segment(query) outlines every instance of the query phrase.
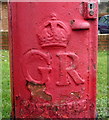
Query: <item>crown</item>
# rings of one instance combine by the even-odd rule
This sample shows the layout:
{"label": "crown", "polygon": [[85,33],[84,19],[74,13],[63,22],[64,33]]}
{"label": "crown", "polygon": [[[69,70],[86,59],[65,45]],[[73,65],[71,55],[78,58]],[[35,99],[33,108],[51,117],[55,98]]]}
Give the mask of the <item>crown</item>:
{"label": "crown", "polygon": [[41,46],[44,47],[51,46],[55,46],[66,47],[68,43],[69,31],[69,30],[66,24],[61,21],[57,20],[56,15],[57,14],[52,14],[51,16],[51,20],[50,20],[46,22],[41,26],[40,27],[38,36],[40,41],[39,41]]}

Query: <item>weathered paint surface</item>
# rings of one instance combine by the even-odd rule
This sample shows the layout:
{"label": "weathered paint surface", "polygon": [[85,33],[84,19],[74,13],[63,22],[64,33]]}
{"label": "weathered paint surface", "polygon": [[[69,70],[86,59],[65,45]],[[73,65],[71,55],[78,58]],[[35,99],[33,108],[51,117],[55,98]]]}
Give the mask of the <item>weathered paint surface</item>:
{"label": "weathered paint surface", "polygon": [[12,104],[13,102],[12,116],[16,118],[94,118],[96,115],[96,64],[97,42],[97,0],[90,0],[90,2],[85,2],[62,2],[52,3],[48,2],[44,3],[33,2],[17,3],[9,3],[10,17],[10,48],[11,58],[12,92]]}

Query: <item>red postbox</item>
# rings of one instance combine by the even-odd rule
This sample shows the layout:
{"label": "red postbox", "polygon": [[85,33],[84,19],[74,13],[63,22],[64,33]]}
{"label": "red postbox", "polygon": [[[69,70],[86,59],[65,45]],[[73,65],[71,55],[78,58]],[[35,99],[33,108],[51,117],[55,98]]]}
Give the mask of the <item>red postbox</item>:
{"label": "red postbox", "polygon": [[96,118],[96,73],[97,39],[97,0],[85,0],[85,2],[79,1],[81,2],[26,2],[22,3],[18,2],[10,2],[9,5],[10,41],[11,65],[11,77],[12,99],[12,117],[15,118],[79,118]]}

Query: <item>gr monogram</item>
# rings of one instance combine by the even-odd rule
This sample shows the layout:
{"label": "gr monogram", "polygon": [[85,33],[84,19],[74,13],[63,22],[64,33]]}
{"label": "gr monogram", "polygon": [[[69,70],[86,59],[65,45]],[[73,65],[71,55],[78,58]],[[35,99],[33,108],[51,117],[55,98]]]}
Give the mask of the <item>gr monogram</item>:
{"label": "gr monogram", "polygon": [[[80,84],[84,83],[84,81],[80,76],[76,70],[77,65],[76,65],[78,62],[79,58],[75,53],[67,52],[60,52],[56,54],[56,58],[58,58],[58,64],[57,66],[53,66],[53,65],[55,61],[56,60],[52,60],[50,56],[53,56],[49,54],[46,54],[38,50],[32,50],[28,52],[24,55],[23,69],[25,76],[26,80],[30,82],[33,82],[37,84],[45,84],[50,80],[51,80],[50,76],[54,70],[55,69],[59,70],[58,77],[56,84],[56,85],[61,86],[66,86],[70,84],[71,82],[70,80],[72,79],[75,83],[76,84]],[[34,61],[37,63],[38,59],[39,61],[39,63],[38,64],[35,64],[35,68],[36,68],[34,71],[34,68],[30,67],[32,65],[28,65],[35,62]],[[34,78],[32,74],[36,73],[35,72],[35,71],[36,70],[37,78]]]}

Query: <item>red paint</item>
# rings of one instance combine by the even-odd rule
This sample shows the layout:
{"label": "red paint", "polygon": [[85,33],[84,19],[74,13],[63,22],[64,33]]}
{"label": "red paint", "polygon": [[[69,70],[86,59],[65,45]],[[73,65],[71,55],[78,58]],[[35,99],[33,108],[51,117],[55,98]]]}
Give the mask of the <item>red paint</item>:
{"label": "red paint", "polygon": [[12,116],[16,118],[80,118],[94,118],[96,115],[96,68],[97,38],[97,5],[96,0],[92,0],[91,3],[94,3],[94,7],[92,11],[96,14],[90,16],[89,14],[90,10],[87,7],[88,3],[77,2],[49,3],[51,2],[41,3],[34,2],[16,3],[9,3],[10,13],[9,19],[10,25],[10,43],[11,63],[12,87],[13,105]]}

